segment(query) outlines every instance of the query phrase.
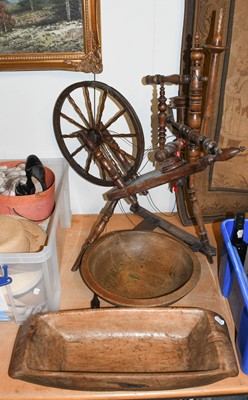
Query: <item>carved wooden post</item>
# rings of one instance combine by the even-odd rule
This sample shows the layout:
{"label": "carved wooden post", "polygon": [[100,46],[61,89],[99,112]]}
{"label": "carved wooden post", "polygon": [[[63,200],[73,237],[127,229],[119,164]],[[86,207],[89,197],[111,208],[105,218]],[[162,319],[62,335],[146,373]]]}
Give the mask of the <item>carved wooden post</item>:
{"label": "carved wooden post", "polygon": [[[203,89],[203,84],[204,80],[203,73],[203,67],[204,57],[203,48],[199,46],[199,34],[196,32],[195,39],[195,46],[191,52],[191,79],[189,95],[188,126],[198,132],[199,132],[201,127],[202,117]],[[188,191],[190,200],[192,204],[193,211],[199,230],[199,235],[204,246],[209,252],[208,257],[210,262],[213,262],[211,247],[209,242],[207,232],[203,220],[201,208],[197,200],[194,175],[190,175],[188,181]],[[193,164],[200,157],[200,151],[199,146],[190,140],[187,147],[187,155],[190,164]]]}

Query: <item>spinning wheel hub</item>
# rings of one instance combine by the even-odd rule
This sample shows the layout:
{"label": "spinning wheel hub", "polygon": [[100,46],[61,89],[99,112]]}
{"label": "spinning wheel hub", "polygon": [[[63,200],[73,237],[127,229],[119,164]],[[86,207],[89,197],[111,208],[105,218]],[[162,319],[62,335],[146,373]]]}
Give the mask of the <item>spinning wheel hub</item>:
{"label": "spinning wheel hub", "polygon": [[93,128],[88,130],[88,136],[90,140],[94,143],[99,146],[99,145],[103,143],[101,132],[98,130]]}

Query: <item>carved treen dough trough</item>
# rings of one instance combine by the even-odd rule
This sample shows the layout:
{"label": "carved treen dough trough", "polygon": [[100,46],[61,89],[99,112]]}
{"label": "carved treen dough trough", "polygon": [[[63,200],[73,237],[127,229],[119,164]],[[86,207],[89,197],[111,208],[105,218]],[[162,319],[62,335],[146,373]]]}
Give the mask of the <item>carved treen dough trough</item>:
{"label": "carved treen dough trough", "polygon": [[176,389],[210,384],[224,378],[237,375],[237,366],[225,322],[220,316],[212,312],[195,308],[158,308],[138,309],[113,307],[95,310],[78,310],[36,315],[22,325],[18,334],[10,366],[9,373],[12,378],[22,379],[32,383],[69,389],[98,391],[111,390],[138,391]]}

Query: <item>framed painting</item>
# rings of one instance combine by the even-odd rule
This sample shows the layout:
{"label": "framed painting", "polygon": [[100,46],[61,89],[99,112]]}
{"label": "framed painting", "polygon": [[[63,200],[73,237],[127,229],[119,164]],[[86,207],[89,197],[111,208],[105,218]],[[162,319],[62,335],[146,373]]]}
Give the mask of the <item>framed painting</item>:
{"label": "framed painting", "polygon": [[[200,44],[210,44],[215,30],[220,9],[223,9],[223,43],[227,48],[223,55],[219,66],[213,111],[209,128],[208,136],[217,142],[220,148],[245,146],[246,150],[235,157],[225,162],[216,162],[209,168],[200,173],[195,175],[195,182],[197,190],[197,197],[200,204],[205,222],[209,222],[232,217],[238,212],[248,212],[248,83],[248,38],[247,23],[248,13],[247,0],[185,0],[185,14],[182,44],[182,54],[181,73],[188,74],[190,67],[190,51],[195,31],[200,34]],[[178,210],[183,225],[189,225],[195,222],[189,198],[185,188],[179,191],[177,198]],[[209,63],[206,59],[207,75]]]}
{"label": "framed painting", "polygon": [[23,70],[68,70],[97,73],[102,72],[101,35],[100,6],[100,0],[0,0],[0,70],[4,71]]}

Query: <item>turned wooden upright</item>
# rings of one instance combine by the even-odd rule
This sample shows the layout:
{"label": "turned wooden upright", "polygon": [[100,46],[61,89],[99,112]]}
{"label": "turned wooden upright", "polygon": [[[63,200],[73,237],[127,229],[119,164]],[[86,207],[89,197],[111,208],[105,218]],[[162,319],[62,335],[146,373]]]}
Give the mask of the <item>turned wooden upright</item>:
{"label": "turned wooden upright", "polygon": [[[203,96],[203,83],[206,79],[203,75],[204,57],[203,48],[199,44],[199,34],[197,33],[195,37],[195,46],[191,52],[191,78],[189,94],[188,122],[188,126],[197,132],[201,131]],[[195,184],[195,178],[192,174],[188,179],[188,185],[187,189],[192,206],[194,216],[196,220],[199,229],[199,233],[202,243],[207,247],[209,246],[209,242],[206,229],[203,220],[201,208],[197,199]],[[189,141],[187,145],[187,156],[190,164],[194,163],[201,155],[201,151],[198,144],[191,141]],[[210,255],[209,259],[212,263],[212,258]]]}

